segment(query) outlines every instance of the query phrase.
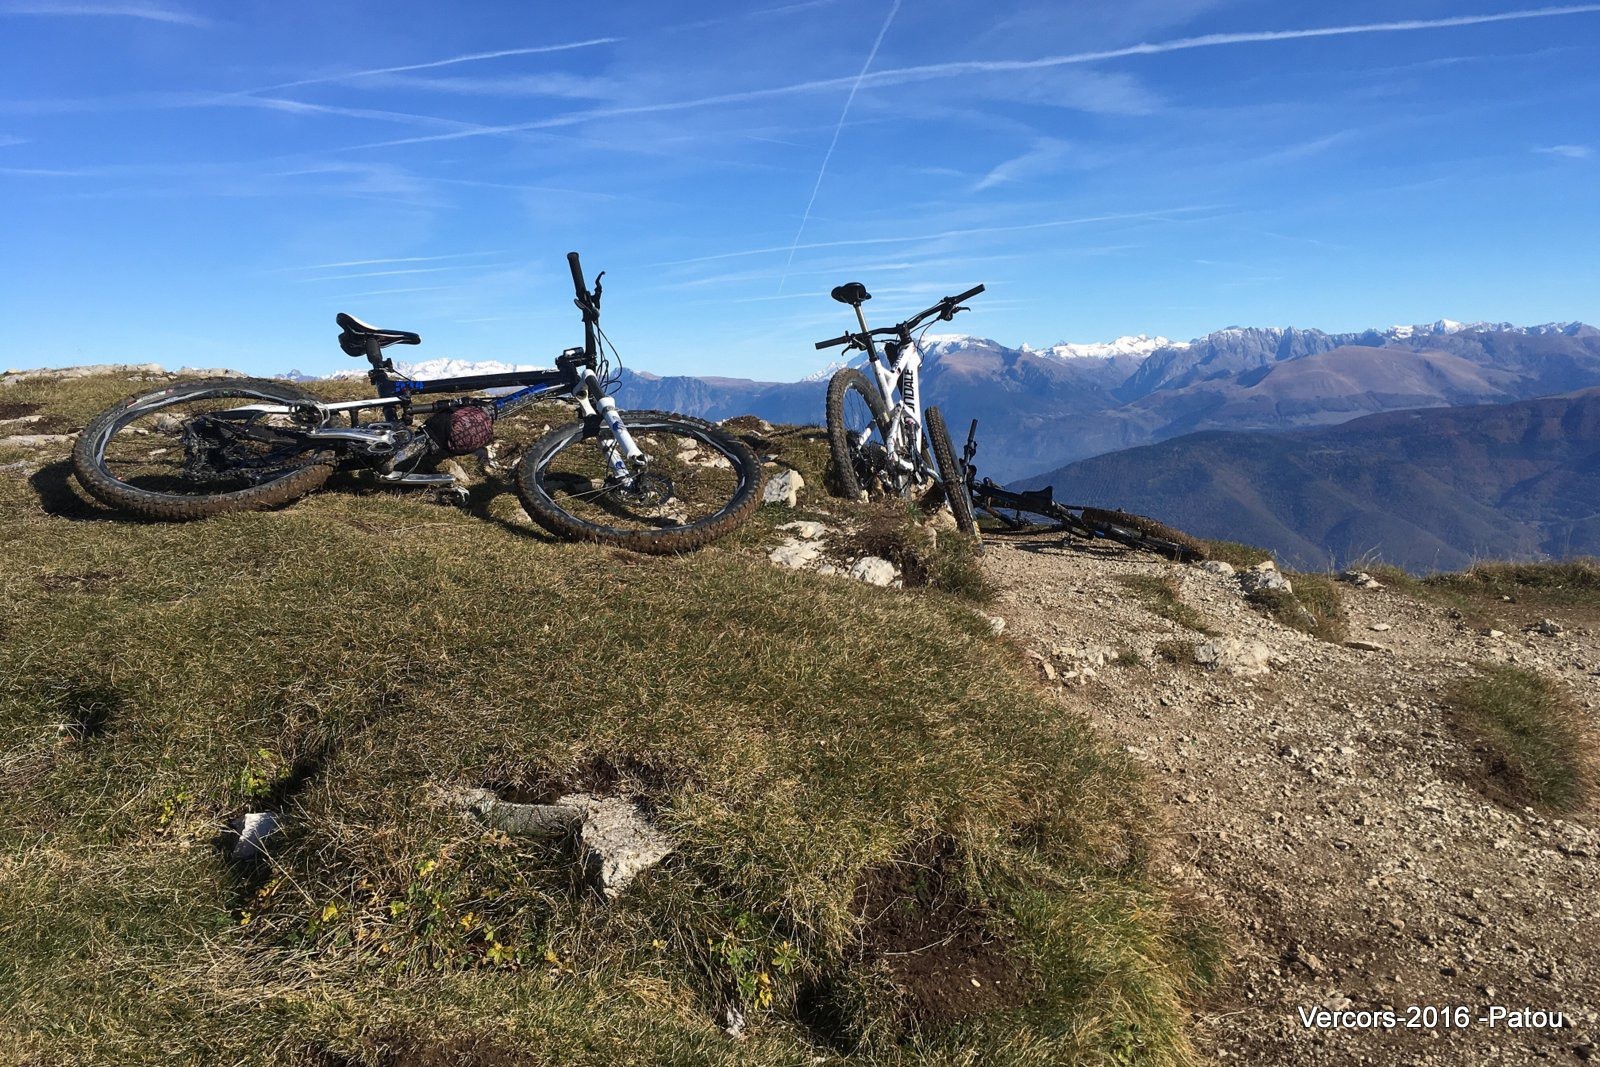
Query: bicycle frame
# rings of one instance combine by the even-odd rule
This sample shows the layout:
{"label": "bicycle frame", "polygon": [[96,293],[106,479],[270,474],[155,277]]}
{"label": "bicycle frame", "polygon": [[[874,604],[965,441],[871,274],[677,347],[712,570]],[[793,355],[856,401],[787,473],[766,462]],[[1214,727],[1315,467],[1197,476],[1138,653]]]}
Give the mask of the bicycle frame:
{"label": "bicycle frame", "polygon": [[[922,356],[920,347],[914,340],[903,345],[900,358],[892,366],[877,353],[875,344],[869,350],[869,360],[873,374],[889,412],[889,424],[884,445],[889,462],[897,468],[913,474],[931,474],[923,470],[922,423],[921,397],[918,387]],[[901,397],[897,402],[894,398],[894,392],[897,388]]]}
{"label": "bicycle frame", "polygon": [[[584,420],[597,433],[602,421],[612,433],[604,448],[612,475],[627,485],[633,478],[627,464],[647,460],[622,420],[614,400],[605,394],[603,384],[582,348],[564,351],[555,369],[538,369],[420,380],[396,372],[391,361],[374,352],[367,355],[374,368],[368,375],[379,395],[375,398],[341,402],[316,402],[312,407],[321,418],[316,426],[302,432],[309,439],[364,447],[368,452],[392,458],[415,439],[359,422],[362,411],[398,408],[403,416],[425,415],[454,405],[426,404],[413,407],[412,398],[434,394],[478,392],[495,389],[513,389],[507,394],[488,399],[497,419],[542,399],[564,397],[574,400]],[[285,405],[245,404],[226,413],[293,414],[295,410]],[[333,424],[341,414],[349,419],[348,427]]]}

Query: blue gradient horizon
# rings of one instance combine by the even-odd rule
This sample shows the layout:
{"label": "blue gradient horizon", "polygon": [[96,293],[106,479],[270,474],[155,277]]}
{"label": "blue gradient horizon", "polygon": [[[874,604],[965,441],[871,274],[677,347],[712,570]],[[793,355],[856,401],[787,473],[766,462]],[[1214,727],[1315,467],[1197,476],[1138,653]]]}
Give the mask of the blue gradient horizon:
{"label": "blue gradient horizon", "polygon": [[850,325],[828,289],[858,279],[875,293],[868,317],[884,322],[981,281],[989,287],[958,328],[1009,344],[1098,341],[1140,332],[1184,340],[1227,325],[1293,325],[1339,331],[1448,318],[1526,323],[1600,318],[1594,248],[1600,241],[1600,7],[1425,2],[1324,4],[1169,0],[1051,4],[1039,0],[734,4],[577,7],[488,2],[453,10],[419,2],[337,4],[0,0],[0,366],[25,367],[116,361],[325,373],[355,366],[334,345],[336,311],[424,335],[408,356],[547,364],[582,336],[563,256],[578,249],[590,274],[606,269],[605,326],[631,368],[659,372],[795,380],[827,361],[810,344]]}

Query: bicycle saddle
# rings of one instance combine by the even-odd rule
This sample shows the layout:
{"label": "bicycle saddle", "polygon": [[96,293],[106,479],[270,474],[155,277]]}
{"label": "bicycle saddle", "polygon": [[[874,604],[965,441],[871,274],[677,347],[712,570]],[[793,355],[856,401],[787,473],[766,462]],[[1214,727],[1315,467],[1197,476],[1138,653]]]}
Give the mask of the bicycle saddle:
{"label": "bicycle saddle", "polygon": [[348,355],[358,357],[366,354],[366,339],[376,338],[380,348],[396,343],[412,345],[420,344],[421,339],[418,334],[406,331],[386,330],[371,326],[345,313],[337,313],[336,322],[343,331],[338,338],[341,349]]}
{"label": "bicycle saddle", "polygon": [[855,306],[871,299],[871,295],[861,282],[851,282],[832,288],[831,297],[838,302]]}

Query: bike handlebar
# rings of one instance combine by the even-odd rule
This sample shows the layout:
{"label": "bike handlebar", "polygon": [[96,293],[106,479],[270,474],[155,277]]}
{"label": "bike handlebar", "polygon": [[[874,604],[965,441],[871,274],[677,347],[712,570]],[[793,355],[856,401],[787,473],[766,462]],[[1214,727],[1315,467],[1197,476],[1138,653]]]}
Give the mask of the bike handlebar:
{"label": "bike handlebar", "polygon": [[837,337],[815,343],[815,349],[820,350],[853,343],[864,346],[867,338],[880,335],[897,335],[908,331],[925,319],[936,314],[947,317],[960,309],[957,305],[985,291],[985,286],[980,284],[958,295],[947,297],[932,306],[892,327],[876,329],[865,333],[847,333]]}
{"label": "bike handlebar", "polygon": [[587,302],[588,295],[580,261],[579,252],[568,252],[567,257],[577,297],[582,302]]}

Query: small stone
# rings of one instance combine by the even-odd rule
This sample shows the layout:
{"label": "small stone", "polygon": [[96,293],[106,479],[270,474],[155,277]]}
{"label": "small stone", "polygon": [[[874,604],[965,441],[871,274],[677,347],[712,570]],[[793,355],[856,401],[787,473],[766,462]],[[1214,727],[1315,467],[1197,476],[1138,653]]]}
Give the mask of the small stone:
{"label": "small stone", "polygon": [[803,569],[818,561],[823,547],[815,542],[803,542],[794,538],[790,538],[769,552],[769,560],[775,564],[793,569]]}
{"label": "small stone", "polygon": [[828,532],[828,527],[821,522],[800,520],[782,524],[775,527],[778,531],[789,532],[801,539],[808,540],[816,540]]}
{"label": "small stone", "polygon": [[1349,640],[1344,643],[1344,647],[1359,651],[1372,652],[1385,652],[1389,651],[1388,646],[1377,642],[1362,640]]}
{"label": "small stone", "polygon": [[1235,638],[1220,638],[1198,644],[1194,651],[1194,660],[1196,664],[1212,669],[1222,669],[1233,675],[1250,676],[1268,673],[1271,650],[1261,641]]}
{"label": "small stone", "polygon": [[246,813],[229,824],[238,834],[238,838],[231,851],[231,858],[236,861],[253,861],[265,859],[268,854],[264,843],[281,830],[278,813],[270,811]]}
{"label": "small stone", "polygon": [[888,560],[873,556],[866,556],[853,563],[848,573],[851,578],[876,586],[887,587],[897,583],[900,577],[898,569]]}
{"label": "small stone", "polygon": [[1207,560],[1200,564],[1201,569],[1207,572],[1223,576],[1231,576],[1235,574],[1235,568],[1227,562],[1218,560]]}
{"label": "small stone", "polygon": [[1376,632],[1385,632],[1392,629],[1392,624],[1385,622],[1370,624],[1369,629]]}
{"label": "small stone", "polygon": [[1238,577],[1242,587],[1247,594],[1270,591],[1292,593],[1292,584],[1278,572],[1274,564],[1270,560],[1240,573]]}
{"label": "small stone", "polygon": [[785,469],[768,479],[763,490],[763,503],[784,505],[790,507],[797,507],[799,492],[804,486],[804,479],[797,470]]}
{"label": "small stone", "polygon": [[607,899],[616,899],[639,874],[659,863],[676,849],[676,841],[650,823],[632,802],[619,798],[598,799],[578,794],[560,799],[559,804],[580,807],[584,814],[577,838],[584,869]]}

